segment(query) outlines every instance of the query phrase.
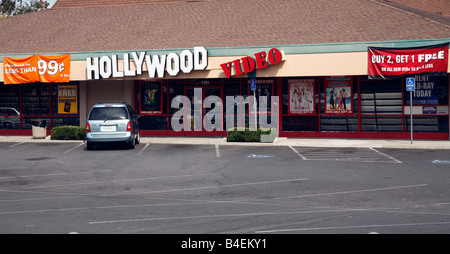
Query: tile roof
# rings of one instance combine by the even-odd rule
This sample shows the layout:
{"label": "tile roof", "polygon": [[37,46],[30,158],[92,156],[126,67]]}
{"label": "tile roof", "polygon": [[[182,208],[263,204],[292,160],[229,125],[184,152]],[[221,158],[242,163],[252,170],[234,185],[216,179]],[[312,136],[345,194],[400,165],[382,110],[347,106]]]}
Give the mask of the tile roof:
{"label": "tile roof", "polygon": [[[215,47],[231,47],[264,45],[309,44],[372,41],[450,38],[450,18],[438,19],[386,4],[379,0],[213,0],[184,1],[170,0],[132,0],[128,1],[112,0],[59,0],[52,9],[0,19],[0,54],[10,53],[102,51],[189,48],[196,46]],[[80,3],[76,6],[70,6],[74,2]]]}
{"label": "tile roof", "polygon": [[384,0],[382,1],[396,3],[402,5],[414,8],[432,13],[445,16],[450,17],[450,0],[388,0]]}
{"label": "tile roof", "polygon": [[166,2],[173,2],[188,1],[186,0],[56,0],[58,1],[54,4],[53,8],[66,8],[81,7],[106,6],[106,5],[111,6],[118,6],[122,5],[139,4],[145,3]]}

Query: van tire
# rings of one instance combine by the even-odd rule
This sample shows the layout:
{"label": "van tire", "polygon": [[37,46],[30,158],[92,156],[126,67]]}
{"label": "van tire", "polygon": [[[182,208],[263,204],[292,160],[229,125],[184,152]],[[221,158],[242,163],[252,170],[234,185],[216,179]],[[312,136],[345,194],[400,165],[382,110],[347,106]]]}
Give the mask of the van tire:
{"label": "van tire", "polygon": [[129,149],[135,149],[136,142],[135,138],[132,138],[131,141],[128,142],[128,145]]}
{"label": "van tire", "polygon": [[135,140],[135,144],[139,144],[140,142],[140,133],[138,132],[136,137]]}
{"label": "van tire", "polygon": [[94,150],[94,144],[91,142],[87,142],[87,150]]}

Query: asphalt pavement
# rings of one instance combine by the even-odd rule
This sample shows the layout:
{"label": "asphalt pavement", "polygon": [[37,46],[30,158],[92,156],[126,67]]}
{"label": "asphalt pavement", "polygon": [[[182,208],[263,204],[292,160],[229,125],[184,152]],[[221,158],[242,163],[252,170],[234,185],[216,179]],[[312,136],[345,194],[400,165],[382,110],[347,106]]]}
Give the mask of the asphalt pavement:
{"label": "asphalt pavement", "polygon": [[[267,234],[347,234],[361,234],[450,233],[449,206],[450,155],[447,151],[450,141],[416,141],[411,145],[408,141],[331,139],[278,139],[273,143],[229,143],[223,138],[157,137],[144,137],[134,150],[121,146],[98,146],[94,151],[88,151],[84,141],[56,141],[48,139],[34,139],[30,136],[0,136],[0,234],[65,234],[69,233],[90,234],[131,234],[140,233],[163,234],[226,234],[250,234],[263,240]],[[182,247],[186,239],[170,239],[174,246]],[[274,243],[267,239],[267,246]],[[200,241],[202,236],[195,236]]]}
{"label": "asphalt pavement", "polygon": [[[411,144],[411,140],[377,139],[345,139],[299,138],[286,138],[280,137],[275,139],[274,143],[242,142],[227,142],[225,137],[141,137],[141,143],[159,144],[212,145],[256,146],[288,146],[311,147],[347,147],[384,148],[407,149],[450,149],[450,140],[414,140]],[[0,136],[0,142],[27,142],[50,143],[83,142],[85,141],[63,140],[51,140],[51,136],[48,136],[44,139],[36,139],[31,136]]]}

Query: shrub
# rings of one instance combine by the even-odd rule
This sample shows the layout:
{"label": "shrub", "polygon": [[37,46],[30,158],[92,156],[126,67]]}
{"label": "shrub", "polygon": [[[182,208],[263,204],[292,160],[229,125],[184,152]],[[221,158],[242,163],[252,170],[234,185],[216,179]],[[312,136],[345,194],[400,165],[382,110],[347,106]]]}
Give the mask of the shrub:
{"label": "shrub", "polygon": [[86,138],[86,131],[84,127],[76,126],[62,126],[60,127],[56,127],[52,128],[51,133],[51,139],[54,140],[85,140]]}
{"label": "shrub", "polygon": [[234,127],[236,128],[230,129],[227,133],[227,141],[230,142],[261,142],[261,135],[269,135],[271,136],[276,135],[277,131],[274,129],[263,130],[259,129],[255,131],[254,129],[245,128],[238,128]]}

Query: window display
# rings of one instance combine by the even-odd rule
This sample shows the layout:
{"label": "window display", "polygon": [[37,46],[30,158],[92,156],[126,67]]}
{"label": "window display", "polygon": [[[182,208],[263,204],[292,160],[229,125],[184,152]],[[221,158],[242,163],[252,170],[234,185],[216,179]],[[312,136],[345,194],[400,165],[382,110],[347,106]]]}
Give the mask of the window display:
{"label": "window display", "polygon": [[[16,85],[0,85],[0,130],[30,130],[32,126],[31,122],[37,118],[41,118],[46,119],[48,131],[53,127],[66,125],[79,126],[80,122],[78,100],[78,84],[74,82],[69,84],[39,83]],[[58,96],[61,86],[70,90],[70,100],[75,99],[75,103],[71,103],[70,108],[64,103],[58,103],[62,96]],[[66,90],[65,96],[68,98],[69,92]],[[61,112],[67,113],[69,114],[61,114]],[[67,112],[64,110],[70,110]]]}
{"label": "window display", "polygon": [[139,111],[141,115],[162,115],[162,94],[163,94],[162,90],[163,86],[162,87],[162,82],[140,82],[139,86],[140,98]]}
{"label": "window display", "polygon": [[298,114],[302,115],[311,114],[315,114],[315,107],[314,103],[315,93],[315,79],[294,79],[288,80],[289,96],[289,114]]}
{"label": "window display", "polygon": [[325,110],[325,114],[335,114],[340,115],[349,114],[353,114],[353,105],[352,94],[353,96],[352,87],[352,81],[351,77],[329,77],[325,79],[325,89],[326,99]]}

